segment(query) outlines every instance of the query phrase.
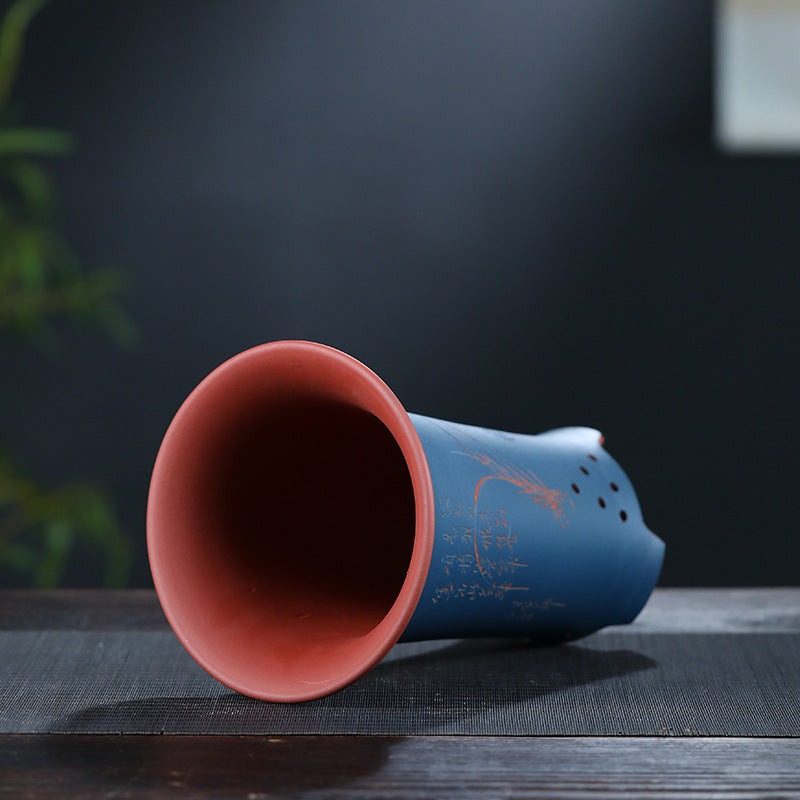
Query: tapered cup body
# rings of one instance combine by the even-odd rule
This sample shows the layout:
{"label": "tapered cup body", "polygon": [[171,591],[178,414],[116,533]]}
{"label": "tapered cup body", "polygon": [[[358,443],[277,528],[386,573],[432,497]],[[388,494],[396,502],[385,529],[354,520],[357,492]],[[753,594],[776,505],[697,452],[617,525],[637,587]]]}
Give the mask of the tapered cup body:
{"label": "tapered cup body", "polygon": [[403,635],[403,640],[467,636],[528,636],[544,640],[565,640],[583,636],[606,625],[629,623],[644,606],[658,578],[665,544],[646,528],[632,485],[620,467],[602,447],[602,434],[590,428],[565,428],[537,435],[522,435],[457,424],[411,414],[423,445],[434,488],[436,520],[434,546],[426,583],[419,604]]}
{"label": "tapered cup body", "polygon": [[410,639],[516,635],[558,641],[583,635],[605,625],[630,621],[646,602],[659,573],[664,544],[645,528],[630,481],[602,447],[598,431],[574,427],[535,436],[502,433],[409,414],[382,380],[359,361],[324,345],[289,340],[259,346],[231,358],[202,381],[179,409],[162,442],[151,479],[147,519],[148,549],[155,586],[169,623],[190,654],[213,676],[236,691],[261,699],[286,702],[315,699],[345,687],[377,664],[401,636]]}

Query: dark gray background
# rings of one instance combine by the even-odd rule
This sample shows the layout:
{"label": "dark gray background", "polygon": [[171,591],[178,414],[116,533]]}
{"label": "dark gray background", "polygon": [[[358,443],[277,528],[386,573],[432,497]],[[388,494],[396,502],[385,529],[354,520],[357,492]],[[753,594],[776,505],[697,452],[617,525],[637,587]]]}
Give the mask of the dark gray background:
{"label": "dark gray background", "polygon": [[[798,481],[797,405],[800,161],[789,157],[730,157],[713,145],[713,5],[707,2],[417,2],[379,3],[153,2],[116,3],[76,0],[54,4],[34,23],[16,96],[29,121],[75,131],[81,146],[74,156],[55,164],[68,236],[87,263],[120,265],[133,281],[126,305],[141,329],[142,344],[128,352],[91,333],[68,331],[61,356],[42,355],[4,338],[0,354],[2,434],[40,475],[50,480],[99,477],[117,498],[124,525],[136,543],[135,585],[150,583],[143,541],[148,476],[161,438],[182,399],[205,374],[237,351],[274,338],[308,338],[339,347],[374,368],[412,412],[526,433],[574,423],[598,427],[637,487],[647,523],[668,542],[662,585],[795,584],[800,573],[794,506]],[[94,583],[97,565],[77,557],[68,576],[73,585]]]}

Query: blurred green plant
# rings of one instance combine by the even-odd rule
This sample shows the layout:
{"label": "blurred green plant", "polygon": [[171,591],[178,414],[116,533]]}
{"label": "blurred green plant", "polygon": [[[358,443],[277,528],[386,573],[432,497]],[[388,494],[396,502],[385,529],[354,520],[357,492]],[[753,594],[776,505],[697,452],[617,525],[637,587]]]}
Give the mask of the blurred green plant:
{"label": "blurred green plant", "polygon": [[[30,22],[47,0],[17,0],[8,5],[0,23],[0,331],[54,351],[58,339],[54,321],[66,319],[97,324],[123,346],[135,341],[136,329],[117,301],[125,286],[124,275],[113,269],[85,269],[59,231],[56,195],[51,181],[38,159],[66,155],[73,147],[72,138],[63,132],[22,126],[8,103],[18,73],[25,35]],[[53,488],[41,487],[17,465],[7,447],[0,443],[0,566],[29,576],[33,586],[43,588],[59,585],[71,554],[78,545],[85,545],[104,556],[105,565],[102,583],[109,587],[126,585],[129,568],[131,546],[117,523],[113,506],[101,489],[91,483],[73,483]]]}

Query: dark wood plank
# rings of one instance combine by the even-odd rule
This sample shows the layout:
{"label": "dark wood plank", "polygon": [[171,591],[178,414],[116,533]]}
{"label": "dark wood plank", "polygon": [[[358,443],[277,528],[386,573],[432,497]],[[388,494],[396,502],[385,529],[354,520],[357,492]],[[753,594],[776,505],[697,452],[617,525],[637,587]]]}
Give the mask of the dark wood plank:
{"label": "dark wood plank", "polygon": [[657,588],[643,610],[632,625],[609,627],[604,631],[651,633],[800,633],[800,588],[771,587],[762,588]]}
{"label": "dark wood plank", "polygon": [[18,590],[0,590],[0,630],[168,630],[168,625],[154,590],[74,590],[65,589],[52,591]]}
{"label": "dark wood plank", "polygon": [[[690,633],[694,632],[719,633],[800,633],[800,588],[776,588],[747,589],[656,589],[644,610],[632,625],[609,627],[606,631],[621,633]],[[143,589],[122,591],[90,590],[58,590],[52,591],[0,590],[0,630],[162,630],[168,627],[154,590]]]}
{"label": "dark wood plank", "polygon": [[584,798],[623,795],[627,798],[751,798],[800,797],[800,739],[501,738],[451,737],[194,737],[32,736],[0,736],[0,797],[17,798],[145,798],[187,796],[195,798],[246,798],[254,800],[283,797],[370,798],[486,797]]}

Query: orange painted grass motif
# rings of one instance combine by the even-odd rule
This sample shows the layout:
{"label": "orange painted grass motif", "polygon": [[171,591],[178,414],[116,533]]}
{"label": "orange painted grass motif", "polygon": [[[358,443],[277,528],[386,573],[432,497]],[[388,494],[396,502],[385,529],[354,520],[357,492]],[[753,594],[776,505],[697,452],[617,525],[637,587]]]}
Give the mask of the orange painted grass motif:
{"label": "orange painted grass motif", "polygon": [[500,480],[505,481],[519,488],[521,494],[527,495],[539,506],[552,512],[555,520],[561,520],[563,516],[563,504],[567,495],[559,490],[548,488],[534,473],[497,460],[487,455],[474,453],[468,451],[463,454],[477,460],[482,464],[492,470],[492,474],[487,475],[480,479],[476,485],[474,495],[474,502],[477,509],[478,498],[482,485],[489,480]]}
{"label": "orange painted grass motif", "polygon": [[[516,486],[521,494],[527,495],[536,505],[551,512],[556,520],[561,522],[561,528],[565,527],[567,523],[563,518],[564,511],[563,505],[568,496],[559,490],[549,488],[532,472],[518,467],[485,454],[472,451],[461,443],[464,448],[462,454],[477,461],[491,470],[491,474],[485,475],[476,484],[473,497],[475,518],[474,549],[477,567],[482,577],[488,581],[491,580],[482,563],[478,547],[477,515],[479,494],[483,485],[490,480],[500,480]],[[528,587],[513,586],[509,583],[502,587],[506,590],[528,591]]]}

